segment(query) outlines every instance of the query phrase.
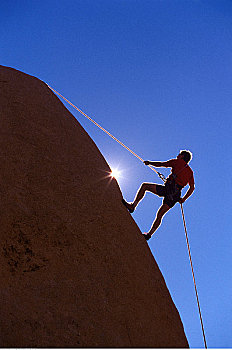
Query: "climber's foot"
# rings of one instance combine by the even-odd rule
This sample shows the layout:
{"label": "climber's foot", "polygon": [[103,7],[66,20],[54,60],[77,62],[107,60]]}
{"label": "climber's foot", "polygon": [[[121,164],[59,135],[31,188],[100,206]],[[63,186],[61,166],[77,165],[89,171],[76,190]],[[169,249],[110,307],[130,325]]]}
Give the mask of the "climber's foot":
{"label": "climber's foot", "polygon": [[151,234],[145,233],[143,234],[142,234],[147,241],[151,238]]}
{"label": "climber's foot", "polygon": [[123,198],[122,201],[122,202],[126,208],[127,208],[130,213],[133,213],[134,211],[134,207],[132,203],[130,203],[126,202]]}

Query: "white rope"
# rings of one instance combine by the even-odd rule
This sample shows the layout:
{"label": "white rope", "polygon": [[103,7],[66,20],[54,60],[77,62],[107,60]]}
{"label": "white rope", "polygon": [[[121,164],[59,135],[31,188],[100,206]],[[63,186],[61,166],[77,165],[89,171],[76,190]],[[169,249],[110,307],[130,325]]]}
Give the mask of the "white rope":
{"label": "white rope", "polygon": [[197,287],[194,272],[193,265],[191,256],[190,245],[189,243],[187,231],[185,219],[183,207],[182,202],[181,204],[181,209],[183,221],[185,233],[186,240],[188,251],[191,268],[194,285],[198,308],[200,319],[203,336],[205,348],[207,349],[207,346],[205,334],[203,322],[200,305],[197,289]]}
{"label": "white rope", "polygon": [[[50,86],[47,84],[48,87],[59,96],[63,99],[80,113],[88,119],[104,132],[113,139],[126,149],[138,159],[142,162],[144,162],[144,160],[128,147],[115,137],[109,132],[101,126],[76,106],[58,92]],[[195,277],[194,273],[192,260],[191,255],[189,242],[187,232],[183,208],[183,206],[181,202],[181,207],[183,222],[185,233],[186,240],[188,251],[192,274],[197,302],[200,319],[203,336],[205,347],[207,350],[207,346],[205,334],[203,322],[200,306]],[[160,173],[154,168],[150,165],[148,165],[150,169],[157,173],[157,175],[161,178],[163,182],[165,182],[165,178],[163,174]]]}

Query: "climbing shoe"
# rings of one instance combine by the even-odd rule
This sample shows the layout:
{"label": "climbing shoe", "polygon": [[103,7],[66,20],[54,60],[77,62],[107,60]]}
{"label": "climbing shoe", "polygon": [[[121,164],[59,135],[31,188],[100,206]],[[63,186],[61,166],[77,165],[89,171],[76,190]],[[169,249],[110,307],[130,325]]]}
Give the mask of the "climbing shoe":
{"label": "climbing shoe", "polygon": [[133,208],[132,204],[131,204],[127,202],[123,199],[122,198],[122,202],[126,208],[127,208],[130,213],[133,213],[134,212],[134,208]]}
{"label": "climbing shoe", "polygon": [[149,234],[142,234],[147,241],[151,238],[151,235]]}

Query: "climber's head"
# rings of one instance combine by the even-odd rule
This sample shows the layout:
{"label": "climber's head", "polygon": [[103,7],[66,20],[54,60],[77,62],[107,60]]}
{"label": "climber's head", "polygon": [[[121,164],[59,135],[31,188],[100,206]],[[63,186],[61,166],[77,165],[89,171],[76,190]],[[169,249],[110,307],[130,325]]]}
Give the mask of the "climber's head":
{"label": "climber's head", "polygon": [[187,164],[192,158],[192,153],[188,150],[180,150],[180,152],[177,157],[179,159],[183,159]]}

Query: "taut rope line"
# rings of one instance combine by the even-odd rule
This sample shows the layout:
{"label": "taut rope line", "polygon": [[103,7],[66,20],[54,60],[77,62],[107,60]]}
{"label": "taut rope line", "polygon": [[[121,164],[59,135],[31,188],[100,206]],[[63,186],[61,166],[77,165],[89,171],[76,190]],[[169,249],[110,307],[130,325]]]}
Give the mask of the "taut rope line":
{"label": "taut rope line", "polygon": [[[142,162],[144,162],[144,160],[128,147],[115,137],[109,132],[101,126],[95,121],[86,114],[57,91],[47,84],[46,84],[50,89],[63,99],[70,105],[80,113],[88,119],[104,132],[132,154]],[[189,258],[192,272],[192,274],[195,290],[197,302],[201,325],[203,336],[205,347],[207,350],[207,346],[205,334],[203,322],[200,306],[195,277],[194,273],[192,260],[191,255],[189,242],[187,232],[182,202],[181,204],[181,208],[183,221],[185,232],[186,241],[187,245]],[[148,165],[150,169],[157,173],[157,174],[161,179],[165,183],[166,179],[164,175],[159,172],[154,168],[150,165]]]}
{"label": "taut rope line", "polygon": [[200,319],[203,336],[205,348],[207,349],[207,345],[206,340],[204,328],[202,316],[201,312],[200,305],[197,288],[196,283],[193,266],[191,255],[190,248],[187,231],[185,219],[183,207],[182,202],[181,204],[181,209],[183,221],[184,226],[185,234],[187,245],[189,257],[192,273],[193,280],[194,284],[196,297],[197,301],[198,308]]}
{"label": "taut rope line", "polygon": [[[58,92],[52,88],[52,87],[47,84],[46,84],[50,89],[63,99],[80,113],[88,119],[104,132],[113,139],[126,149],[143,163],[144,160],[128,147],[115,137],[109,132],[101,126],[95,121],[81,110],[67,99]],[[158,176],[163,180],[161,181],[165,181],[165,177],[150,165],[149,164],[149,168],[155,172],[156,172]]]}

